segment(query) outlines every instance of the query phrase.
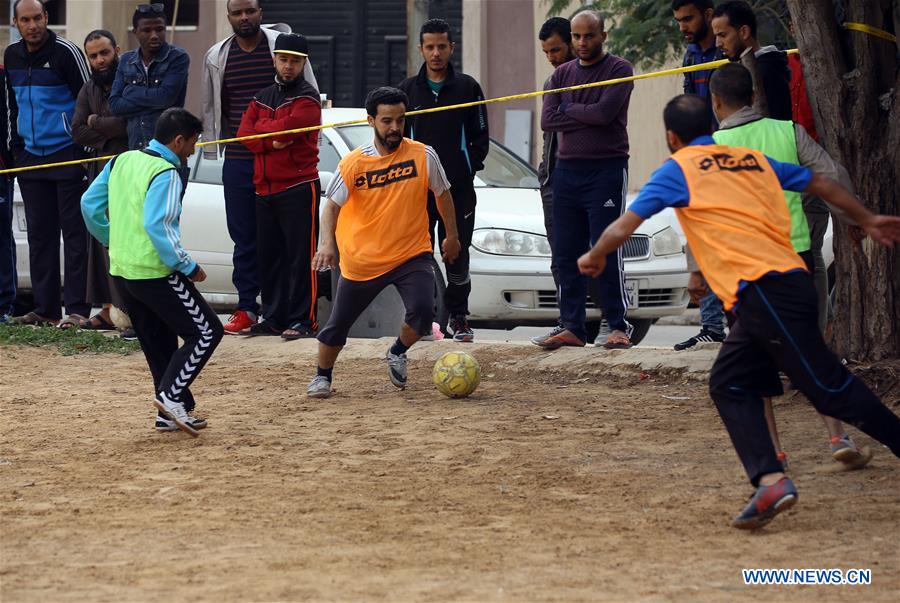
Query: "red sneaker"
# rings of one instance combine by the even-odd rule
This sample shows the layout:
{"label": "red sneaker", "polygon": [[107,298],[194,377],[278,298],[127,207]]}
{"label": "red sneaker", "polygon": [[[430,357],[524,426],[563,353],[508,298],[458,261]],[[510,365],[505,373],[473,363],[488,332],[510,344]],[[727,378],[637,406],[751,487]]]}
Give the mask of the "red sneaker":
{"label": "red sneaker", "polygon": [[244,310],[236,310],[230,317],[228,321],[223,327],[226,334],[237,335],[257,323],[256,316]]}

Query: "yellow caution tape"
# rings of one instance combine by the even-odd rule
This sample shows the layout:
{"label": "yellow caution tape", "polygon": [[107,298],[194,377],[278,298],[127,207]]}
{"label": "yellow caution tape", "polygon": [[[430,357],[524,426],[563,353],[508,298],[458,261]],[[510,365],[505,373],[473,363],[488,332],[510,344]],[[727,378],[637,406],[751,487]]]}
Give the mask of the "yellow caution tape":
{"label": "yellow caution tape", "polygon": [[846,29],[862,32],[888,41],[896,43],[898,37],[886,31],[863,23],[845,22],[841,26]]}
{"label": "yellow caution tape", "polygon": [[[539,97],[544,95],[613,85],[664,76],[675,75],[716,68],[730,62],[727,58],[716,61],[619,78],[579,85],[512,95],[446,106],[407,112],[407,116],[421,115],[484,105]],[[316,131],[327,128],[336,128],[367,123],[367,119],[360,119],[255,135],[200,142],[195,146],[200,147],[223,144]],[[102,161],[112,159],[114,155],[1,170],[0,174],[9,174]],[[799,52],[796,48],[786,51],[791,55]]]}

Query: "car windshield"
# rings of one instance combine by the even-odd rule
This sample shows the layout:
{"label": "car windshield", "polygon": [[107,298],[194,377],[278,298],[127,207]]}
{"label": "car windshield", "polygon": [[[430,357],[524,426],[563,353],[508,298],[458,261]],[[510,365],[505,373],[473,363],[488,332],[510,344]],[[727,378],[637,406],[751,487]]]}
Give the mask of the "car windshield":
{"label": "car windshield", "polygon": [[[476,174],[474,183],[476,187],[527,188],[538,188],[539,184],[535,170],[494,140],[491,140],[489,152],[484,163],[484,169]],[[373,137],[372,127],[366,125],[336,128],[338,132],[346,142],[349,148],[353,149],[371,142]]]}

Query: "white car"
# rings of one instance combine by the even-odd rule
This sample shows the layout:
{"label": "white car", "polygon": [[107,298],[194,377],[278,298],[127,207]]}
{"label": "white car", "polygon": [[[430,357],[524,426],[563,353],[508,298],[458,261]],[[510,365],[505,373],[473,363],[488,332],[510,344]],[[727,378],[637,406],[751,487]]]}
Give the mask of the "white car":
{"label": "white car", "polygon": [[[474,327],[510,329],[519,326],[553,326],[557,321],[558,309],[550,266],[550,247],[544,231],[541,199],[535,170],[493,140],[484,168],[475,179],[478,201],[470,267],[473,288],[470,298],[470,321]],[[686,263],[681,239],[663,216],[646,221],[624,247],[626,283],[631,299],[627,319],[635,325],[634,342],[642,339],[653,322],[664,316],[681,314],[688,304]],[[233,307],[238,298],[231,281],[233,244],[227,232],[221,176],[222,160],[204,160],[199,153],[191,159],[190,183],[185,194],[181,224],[183,243],[193,258],[203,266],[209,278],[198,286],[211,305],[227,309]],[[319,148],[319,173],[325,191],[341,157],[372,139],[372,127],[361,125],[322,129]],[[24,209],[17,194],[15,234],[17,245],[20,290],[30,289]],[[323,123],[334,123],[365,119],[365,109],[324,109]],[[597,335],[602,315],[590,300],[587,306],[590,333]],[[328,292],[327,284],[319,289]]]}

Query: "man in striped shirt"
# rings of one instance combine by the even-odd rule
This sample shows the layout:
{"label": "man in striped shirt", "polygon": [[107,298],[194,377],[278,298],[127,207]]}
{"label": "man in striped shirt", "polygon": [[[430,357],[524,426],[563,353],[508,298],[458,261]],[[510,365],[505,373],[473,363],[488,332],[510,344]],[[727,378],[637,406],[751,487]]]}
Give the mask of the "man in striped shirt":
{"label": "man in striped shirt", "polygon": [[[214,140],[236,136],[244,112],[256,93],[273,83],[276,75],[273,63],[274,41],[280,33],[290,32],[290,27],[281,24],[270,27],[261,27],[263,13],[257,0],[227,0],[225,9],[234,34],[209,49],[204,60],[202,99],[204,128],[203,140]],[[253,179],[253,154],[241,143],[225,144],[222,180],[224,185],[227,226],[234,244],[232,281],[238,293],[238,306],[224,327],[226,333],[237,334],[255,324],[260,310],[257,298],[261,290],[257,264],[255,198]],[[317,90],[317,85],[308,60],[302,76]],[[215,160],[221,148],[210,146],[204,148],[204,159]]]}

